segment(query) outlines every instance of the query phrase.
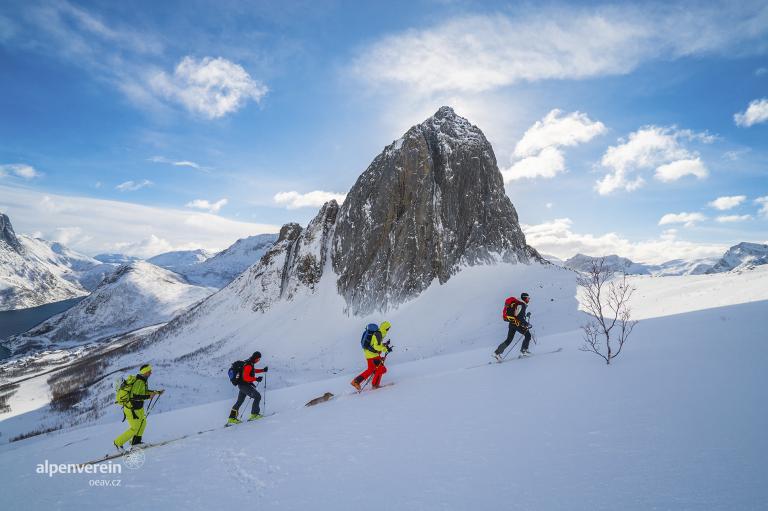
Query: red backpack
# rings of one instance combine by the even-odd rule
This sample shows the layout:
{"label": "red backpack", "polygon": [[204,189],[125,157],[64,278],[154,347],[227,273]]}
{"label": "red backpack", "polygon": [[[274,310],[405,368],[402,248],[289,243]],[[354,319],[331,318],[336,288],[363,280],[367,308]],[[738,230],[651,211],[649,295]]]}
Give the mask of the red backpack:
{"label": "red backpack", "polygon": [[502,311],[502,320],[509,322],[508,316],[515,316],[517,306],[523,303],[515,297],[510,297],[505,300],[504,307]]}

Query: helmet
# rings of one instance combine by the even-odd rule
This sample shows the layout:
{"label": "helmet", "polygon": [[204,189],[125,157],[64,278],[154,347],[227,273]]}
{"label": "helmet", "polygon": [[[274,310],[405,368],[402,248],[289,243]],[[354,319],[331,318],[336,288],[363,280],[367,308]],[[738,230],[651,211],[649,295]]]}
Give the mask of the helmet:
{"label": "helmet", "polygon": [[254,361],[261,358],[261,353],[258,351],[257,351],[253,353],[249,360],[252,361]]}
{"label": "helmet", "polygon": [[391,327],[391,323],[387,321],[383,321],[380,325],[380,330],[384,331],[388,331]]}
{"label": "helmet", "polygon": [[522,298],[520,299],[527,303],[528,303],[530,299],[529,295],[527,292],[523,292],[520,296]]}

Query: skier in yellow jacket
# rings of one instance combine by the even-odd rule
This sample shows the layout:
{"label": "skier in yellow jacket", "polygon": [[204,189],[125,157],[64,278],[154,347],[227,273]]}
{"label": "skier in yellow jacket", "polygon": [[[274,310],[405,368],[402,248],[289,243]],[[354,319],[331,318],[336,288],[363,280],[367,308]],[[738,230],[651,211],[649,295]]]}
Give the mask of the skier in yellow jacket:
{"label": "skier in yellow jacket", "polygon": [[146,417],[144,407],[144,401],[164,392],[164,390],[149,390],[146,382],[152,373],[152,366],[146,363],[140,369],[137,375],[128,377],[118,392],[118,403],[123,404],[123,411],[130,427],[113,441],[118,451],[124,451],[123,446],[130,439],[132,446],[142,445],[142,436],[146,426]]}
{"label": "skier in yellow jacket", "polygon": [[361,339],[361,343],[368,366],[366,370],[352,380],[351,385],[355,387],[358,391],[361,390],[361,383],[365,381],[373,373],[372,384],[373,388],[379,388],[382,376],[388,371],[384,365],[384,360],[381,355],[389,353],[392,349],[389,343],[383,341],[392,325],[387,321],[383,321],[381,325],[369,324],[363,334]]}

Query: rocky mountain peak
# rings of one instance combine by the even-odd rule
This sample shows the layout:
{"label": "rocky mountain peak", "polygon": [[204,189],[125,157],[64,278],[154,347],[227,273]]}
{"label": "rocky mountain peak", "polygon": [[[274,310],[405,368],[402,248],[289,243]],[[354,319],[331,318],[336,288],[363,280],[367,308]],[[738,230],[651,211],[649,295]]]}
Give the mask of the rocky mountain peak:
{"label": "rocky mountain peak", "polygon": [[20,254],[24,251],[23,247],[16,236],[9,218],[6,214],[0,213],[0,243],[4,243],[13,251]]}
{"label": "rocky mountain peak", "polygon": [[536,251],[527,246],[514,207],[505,192],[502,178],[491,146],[480,129],[458,115],[449,107],[442,107],[434,116],[408,130],[403,137],[385,148],[354,184],[340,210],[335,231],[332,259],[335,272],[339,275],[337,286],[352,311],[361,314],[377,310],[385,310],[419,294],[435,280],[444,283],[462,266],[498,262],[528,262],[541,259]]}

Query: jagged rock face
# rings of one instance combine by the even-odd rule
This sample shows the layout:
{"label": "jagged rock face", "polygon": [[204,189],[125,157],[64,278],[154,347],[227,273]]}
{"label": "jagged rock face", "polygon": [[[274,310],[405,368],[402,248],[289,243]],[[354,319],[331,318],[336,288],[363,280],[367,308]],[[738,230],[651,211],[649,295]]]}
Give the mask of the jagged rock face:
{"label": "jagged rock face", "polygon": [[367,313],[401,303],[425,290],[435,278],[443,284],[462,266],[496,262],[526,262],[541,260],[537,252],[527,245],[514,208],[504,190],[503,180],[491,146],[481,131],[447,107],[443,107],[433,117],[409,130],[403,137],[386,148],[359,178],[349,193],[340,211],[335,231],[332,256],[333,267],[338,276],[338,288],[353,313]]}
{"label": "jagged rock face", "polygon": [[281,291],[281,295],[291,298],[301,285],[313,290],[322,276],[327,258],[330,236],[338,215],[339,207],[335,200],[331,200],[324,205],[318,214],[301,234],[291,249],[291,256],[287,263],[287,269],[284,282]]}
{"label": "jagged rock face", "polygon": [[0,242],[7,244],[12,250],[20,254],[23,252],[23,247],[16,236],[8,216],[4,214],[0,213]]}
{"label": "jagged rock face", "polygon": [[326,262],[331,233],[339,210],[338,204],[333,200],[326,203],[315,218],[303,230],[298,224],[292,223],[282,226],[277,242],[262,258],[258,264],[253,266],[230,285],[228,290],[236,293],[245,299],[254,311],[264,311],[278,299],[291,299],[302,289],[313,291],[322,276]]}

